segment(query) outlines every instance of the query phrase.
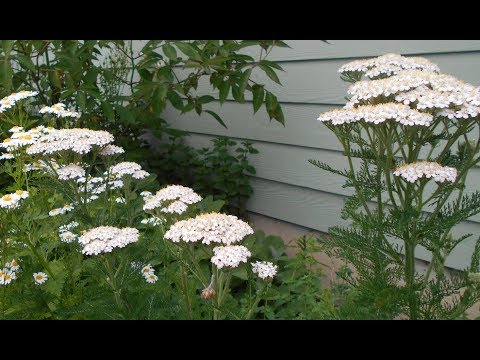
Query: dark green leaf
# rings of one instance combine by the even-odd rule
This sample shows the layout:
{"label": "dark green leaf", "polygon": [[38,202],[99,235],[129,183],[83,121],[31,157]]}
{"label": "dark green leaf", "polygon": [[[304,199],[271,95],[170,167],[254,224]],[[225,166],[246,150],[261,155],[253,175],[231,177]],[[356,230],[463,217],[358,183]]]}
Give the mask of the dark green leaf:
{"label": "dark green leaf", "polygon": [[243,72],[240,78],[239,86],[239,90],[243,97],[246,88],[248,84],[249,79],[252,72],[252,71],[251,67]]}
{"label": "dark green leaf", "polygon": [[261,85],[256,84],[252,86],[253,98],[253,103],[254,113],[256,113],[262,105],[264,100],[265,94],[264,87]]}
{"label": "dark green leaf", "polygon": [[183,101],[181,97],[177,92],[173,90],[169,90],[167,93],[167,96],[172,105],[179,110],[182,110],[183,108]]}
{"label": "dark green leaf", "polygon": [[281,83],[277,75],[273,69],[264,63],[262,65],[262,62],[259,66],[267,75],[267,76],[275,82],[281,85]]}
{"label": "dark green leaf", "polygon": [[225,101],[229,93],[230,87],[230,83],[227,79],[226,81],[222,82],[219,87],[219,99],[221,104],[223,104]]}
{"label": "dark green leaf", "polygon": [[36,69],[34,64],[30,57],[27,56],[23,54],[17,54],[16,57],[21,66],[33,72],[35,72]]}
{"label": "dark green leaf", "polygon": [[172,60],[176,60],[178,57],[177,53],[175,49],[172,45],[168,44],[164,44],[162,47],[164,53],[168,58]]}
{"label": "dark green leaf", "polygon": [[198,100],[199,103],[202,104],[206,104],[215,100],[215,98],[213,96],[209,95],[203,95],[205,96],[201,96]]}
{"label": "dark green leaf", "polygon": [[114,120],[114,112],[113,108],[111,104],[105,101],[104,101],[101,103],[102,109],[106,117],[110,120]]}
{"label": "dark green leaf", "polygon": [[85,110],[86,108],[86,97],[85,92],[81,91],[78,91],[76,95],[76,102],[82,110]]}
{"label": "dark green leaf", "polygon": [[202,60],[200,56],[193,46],[189,43],[181,42],[178,41],[174,43],[182,52],[190,58],[194,59],[195,60],[200,61]]}
{"label": "dark green leaf", "polygon": [[220,117],[219,115],[214,112],[210,110],[205,110],[205,112],[209,114],[215,118],[223,127],[227,128],[226,124],[223,121]]}

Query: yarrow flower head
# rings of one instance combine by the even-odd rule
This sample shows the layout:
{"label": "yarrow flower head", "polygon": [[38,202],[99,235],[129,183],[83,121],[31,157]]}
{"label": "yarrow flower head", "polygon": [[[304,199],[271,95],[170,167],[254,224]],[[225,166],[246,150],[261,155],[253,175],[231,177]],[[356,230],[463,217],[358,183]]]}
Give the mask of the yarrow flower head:
{"label": "yarrow flower head", "polygon": [[134,162],[122,162],[117,164],[110,167],[109,172],[118,179],[120,179],[127,175],[131,176],[135,179],[141,179],[145,178],[150,175],[148,172],[144,171],[140,165]]}
{"label": "yarrow flower head", "polygon": [[252,263],[252,270],[259,278],[263,279],[272,278],[276,275],[278,267],[272,263],[263,261],[262,262],[258,261],[254,263]]}
{"label": "yarrow flower head", "polygon": [[44,283],[48,280],[48,277],[46,273],[42,272],[36,272],[38,273],[34,273],[33,276],[35,283],[35,284],[40,285]]}
{"label": "yarrow flower head", "polygon": [[137,229],[128,227],[124,228],[118,228],[110,226],[103,226],[94,228],[82,234],[78,240],[81,245],[83,245],[82,253],[89,255],[97,255],[97,254],[110,252],[115,248],[122,248],[131,243],[137,242],[139,237],[139,232]]}
{"label": "yarrow flower head", "polygon": [[105,146],[100,152],[99,154],[103,156],[110,156],[118,154],[121,154],[125,152],[123,148],[122,147],[110,144],[110,145]]}
{"label": "yarrow flower head", "polygon": [[224,267],[233,268],[238,267],[242,262],[246,263],[251,255],[251,253],[245,246],[239,245],[233,245],[229,246],[218,246],[213,249],[214,255],[211,259],[211,262],[216,265],[220,269]]}
{"label": "yarrow flower head", "polygon": [[54,154],[63,151],[71,151],[80,154],[86,154],[90,152],[94,146],[103,147],[113,142],[114,138],[113,135],[106,131],[101,130],[99,131],[81,128],[74,128],[72,129],[65,129],[55,130],[46,135],[40,137],[36,143],[27,148],[27,153],[31,155],[39,154],[43,155],[50,154]]}
{"label": "yarrow flower head", "polygon": [[446,181],[451,182],[455,182],[457,175],[457,170],[452,167],[442,166],[435,162],[422,161],[409,164],[405,164],[401,166],[397,167],[393,173],[396,176],[400,176],[407,181],[412,183],[419,179],[423,177],[428,178],[432,178],[434,181],[442,183]]}
{"label": "yarrow flower head", "polygon": [[58,169],[57,172],[59,180],[71,180],[80,178],[84,177],[86,173],[84,169],[80,166],[76,164],[69,164]]}
{"label": "yarrow flower head", "polygon": [[165,233],[165,238],[175,242],[198,242],[200,241],[205,244],[216,243],[228,245],[239,242],[247,235],[253,234],[253,229],[245,222],[232,215],[227,215],[218,213],[200,214],[194,218],[179,221],[172,225],[169,230]]}
{"label": "yarrow flower head", "polygon": [[55,115],[60,118],[73,118],[75,119],[80,117],[80,113],[65,109],[65,104],[61,103],[58,103],[51,106],[52,107],[46,106],[42,107],[40,111],[39,110],[40,114],[46,114],[46,113]]}
{"label": "yarrow flower head", "polygon": [[365,75],[371,78],[377,77],[383,75],[389,76],[398,74],[400,72],[406,70],[414,70],[414,69],[431,71],[432,72],[439,72],[439,67],[425,58],[419,57],[405,57],[398,54],[394,54],[390,53],[374,58],[353,61],[343,65],[338,71],[341,73],[358,72],[365,73]]}
{"label": "yarrow flower head", "polygon": [[384,104],[374,105],[365,105],[354,108],[335,109],[322,114],[321,114],[317,120],[324,122],[331,121],[333,125],[338,125],[355,122],[362,120],[368,123],[379,124],[391,119],[404,125],[414,126],[413,125],[429,126],[433,120],[433,115],[426,113],[422,113],[416,110],[412,109],[408,106],[403,104],[389,103]]}
{"label": "yarrow flower head", "polygon": [[196,203],[202,200],[202,197],[199,195],[191,188],[179,185],[170,185],[157,191],[155,195],[151,196],[145,192],[144,200],[145,198],[145,204],[143,208],[146,211],[150,211],[159,208],[162,213],[174,213],[181,214],[187,210],[188,205]]}

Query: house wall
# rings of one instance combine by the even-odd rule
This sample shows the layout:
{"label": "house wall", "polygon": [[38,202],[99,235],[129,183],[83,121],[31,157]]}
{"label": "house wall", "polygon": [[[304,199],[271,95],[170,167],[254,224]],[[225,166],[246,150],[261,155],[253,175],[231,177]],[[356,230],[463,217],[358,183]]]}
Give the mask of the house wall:
{"label": "house wall", "polygon": [[[400,53],[404,55],[421,55],[438,64],[442,71],[476,85],[480,85],[480,40],[329,40],[330,45],[318,40],[286,40],[292,49],[278,48],[272,51],[270,59],[278,62],[286,72],[279,74],[283,87],[274,83],[260,73],[253,73],[254,79],[266,84],[282,103],[286,121],[285,127],[275,121],[271,122],[263,108],[254,116],[251,104],[239,104],[229,99],[221,107],[218,100],[205,106],[219,114],[229,128],[224,128],[208,115],[199,117],[194,112],[183,115],[170,106],[164,116],[174,127],[192,132],[189,143],[195,146],[206,146],[214,136],[223,135],[253,141],[260,154],[250,157],[258,173],[250,179],[255,192],[247,207],[251,212],[267,216],[274,221],[283,221],[306,229],[327,232],[330,226],[344,224],[339,215],[345,198],[350,192],[342,188],[343,180],[320,170],[308,163],[308,159],[320,159],[340,168],[346,163],[336,139],[323,124],[316,121],[318,114],[341,105],[345,103],[347,84],[341,81],[337,70],[343,64],[356,58],[376,56],[389,52]],[[473,239],[458,247],[446,264],[457,269],[467,265],[473,246]],[[476,216],[455,228],[455,233],[471,233],[480,235],[480,216]],[[473,170],[468,182],[471,190],[476,190],[480,181],[480,168]],[[207,81],[199,85],[198,93],[216,95]],[[416,257],[428,260],[429,254],[420,248]]]}

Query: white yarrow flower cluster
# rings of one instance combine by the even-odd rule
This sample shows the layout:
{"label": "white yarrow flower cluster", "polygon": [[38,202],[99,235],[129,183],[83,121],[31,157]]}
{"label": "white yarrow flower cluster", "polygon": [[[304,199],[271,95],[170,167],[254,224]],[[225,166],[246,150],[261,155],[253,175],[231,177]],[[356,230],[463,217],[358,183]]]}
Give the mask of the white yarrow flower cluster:
{"label": "white yarrow flower cluster", "polygon": [[442,183],[446,181],[451,182],[455,182],[457,175],[457,170],[452,167],[442,166],[435,162],[422,161],[409,164],[405,164],[401,166],[397,167],[393,173],[396,176],[400,176],[407,181],[412,183],[423,177],[430,179],[431,177],[434,181]]}
{"label": "white yarrow flower cluster", "polygon": [[103,156],[110,156],[118,154],[121,154],[125,152],[123,148],[122,147],[110,144],[110,145],[105,146],[100,152],[99,154]]}
{"label": "white yarrow flower cluster", "polygon": [[144,277],[147,283],[154,283],[158,280],[158,276],[155,275],[155,271],[153,267],[149,264],[147,265],[146,265],[141,269],[141,273]]}
{"label": "white yarrow flower cluster", "polygon": [[64,118],[73,118],[75,119],[80,117],[80,113],[65,109],[65,104],[61,103],[58,103],[51,106],[52,107],[46,106],[42,107],[40,111],[38,111],[42,114],[47,114],[45,113],[56,115],[57,117]]}
{"label": "white yarrow flower cluster", "polygon": [[61,241],[66,243],[70,243],[76,239],[78,238],[78,234],[73,233],[71,230],[79,226],[79,222],[73,221],[68,224],[60,226],[59,229],[59,236]]}
{"label": "white yarrow flower cluster", "polygon": [[211,258],[211,262],[216,265],[218,269],[225,267],[231,268],[235,268],[239,266],[241,262],[246,263],[251,255],[251,253],[245,246],[239,245],[232,245],[228,246],[218,246],[213,249],[214,256]]}
{"label": "white yarrow flower cluster", "polygon": [[35,96],[39,93],[35,91],[27,91],[23,90],[16,93],[13,93],[5,97],[0,100],[0,113],[2,113],[6,110],[11,108],[12,107],[19,101],[27,98]]}
{"label": "white yarrow flower cluster", "polygon": [[271,278],[271,279],[276,275],[278,266],[272,263],[263,261],[262,262],[258,261],[254,263],[252,263],[252,270],[259,278],[264,279]]}
{"label": "white yarrow flower cluster", "polygon": [[145,203],[143,209],[146,211],[153,210],[159,208],[162,213],[174,213],[181,214],[187,210],[188,205],[196,203],[202,200],[202,197],[199,195],[191,188],[179,185],[170,185],[157,191],[155,195],[147,194],[144,197]]}
{"label": "white yarrow flower cluster", "polygon": [[58,169],[57,172],[59,180],[71,180],[80,178],[85,177],[86,173],[86,171],[80,166],[76,164],[68,164],[70,165],[63,166]]}
{"label": "white yarrow flower cluster", "polygon": [[5,194],[4,196],[0,197],[0,207],[4,208],[9,209],[17,208],[20,204],[20,200],[25,199],[29,196],[29,192],[27,191],[21,190],[17,190],[17,191],[13,193]]}
{"label": "white yarrow flower cluster", "polygon": [[134,162],[122,162],[117,164],[110,167],[109,172],[118,179],[120,179],[127,175],[131,176],[135,179],[141,179],[145,178],[150,175],[148,172],[144,171],[140,165]]}
{"label": "white yarrow flower cluster", "polygon": [[118,228],[110,226],[103,226],[94,228],[82,234],[78,239],[79,243],[83,245],[82,253],[88,255],[97,255],[97,254],[110,252],[115,248],[122,248],[131,243],[137,242],[139,237],[139,232],[137,229],[128,227],[124,228]]}
{"label": "white yarrow flower cluster", "polygon": [[404,104],[386,103],[387,104],[371,105],[365,105],[354,108],[335,109],[324,113],[319,116],[317,120],[324,122],[331,121],[333,125],[338,125],[355,122],[362,120],[368,123],[378,124],[390,119],[392,119],[404,125],[414,126],[413,125],[429,126],[433,120],[433,116],[429,114],[417,111]]}
{"label": "white yarrow flower cluster", "polygon": [[40,154],[44,155],[57,153],[63,151],[72,151],[79,154],[86,154],[90,152],[94,146],[103,147],[113,142],[114,138],[113,135],[106,131],[101,130],[99,131],[81,128],[75,128],[71,129],[63,129],[52,131],[47,135],[41,136],[36,143],[27,148],[27,153],[31,155]]}
{"label": "white yarrow flower cluster", "polygon": [[179,221],[172,225],[169,230],[165,233],[165,238],[175,242],[198,242],[200,241],[205,244],[218,243],[228,245],[241,241],[244,237],[253,233],[253,229],[245,222],[232,215],[227,215],[218,213],[200,214],[194,218]]}
{"label": "white yarrow flower cluster", "polygon": [[425,58],[421,57],[405,57],[398,54],[389,53],[375,58],[352,61],[344,65],[338,70],[340,73],[357,72],[361,72],[370,78],[385,75],[389,76],[398,74],[399,72],[407,70],[425,70],[433,72],[439,72],[439,67]]}
{"label": "white yarrow flower cluster", "polygon": [[44,283],[48,280],[48,277],[46,273],[42,272],[36,272],[38,273],[34,273],[33,276],[35,283],[35,284],[40,285]]}

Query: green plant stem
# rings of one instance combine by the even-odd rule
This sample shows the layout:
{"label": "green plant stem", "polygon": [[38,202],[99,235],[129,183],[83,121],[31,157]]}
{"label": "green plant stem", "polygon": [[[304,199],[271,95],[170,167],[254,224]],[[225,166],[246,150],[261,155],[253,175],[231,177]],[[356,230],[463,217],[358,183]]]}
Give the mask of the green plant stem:
{"label": "green plant stem", "polygon": [[113,291],[115,300],[116,303],[118,308],[122,314],[125,314],[126,307],[124,302],[122,299],[121,294],[121,290],[118,286],[116,279],[116,273],[113,269],[110,263],[108,254],[107,254],[105,255],[104,256],[104,264],[109,278],[108,282],[110,285]]}
{"label": "green plant stem", "polygon": [[263,296],[266,288],[267,283],[262,281],[262,286],[257,290],[255,300],[250,307],[246,314],[244,318],[245,320],[249,320],[252,316],[255,310]]}
{"label": "green plant stem", "polygon": [[415,246],[409,242],[405,242],[405,264],[406,284],[409,291],[409,311],[410,319],[413,320],[417,319],[417,302],[416,295],[414,291],[415,271]]}
{"label": "green plant stem", "polygon": [[181,279],[182,287],[182,291],[184,294],[185,305],[186,309],[187,317],[189,320],[193,319],[192,308],[189,291],[188,284],[188,280],[186,272],[182,262],[180,260]]}

